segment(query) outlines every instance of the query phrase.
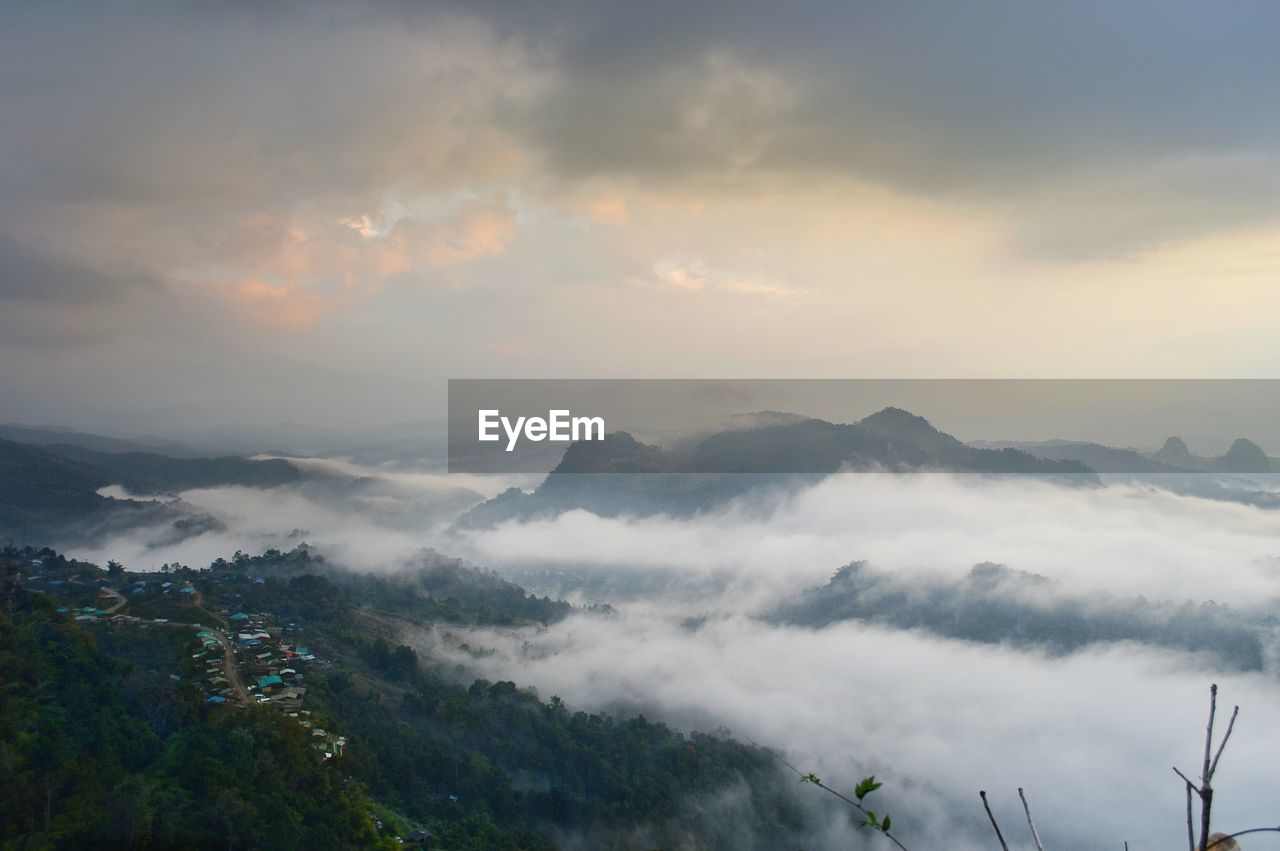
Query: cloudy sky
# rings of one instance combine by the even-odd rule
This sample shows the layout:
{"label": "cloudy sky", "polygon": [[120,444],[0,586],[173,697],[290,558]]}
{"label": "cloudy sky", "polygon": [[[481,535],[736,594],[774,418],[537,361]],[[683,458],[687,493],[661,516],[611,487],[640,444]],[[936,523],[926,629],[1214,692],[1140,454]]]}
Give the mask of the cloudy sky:
{"label": "cloudy sky", "polygon": [[6,4],[0,29],[0,420],[156,431],[214,421],[382,421],[439,415],[448,376],[925,377],[1269,377],[1280,352],[1273,330],[1280,301],[1280,113],[1271,106],[1280,80],[1279,9],[1272,3],[1165,3],[731,3],[369,4]]}

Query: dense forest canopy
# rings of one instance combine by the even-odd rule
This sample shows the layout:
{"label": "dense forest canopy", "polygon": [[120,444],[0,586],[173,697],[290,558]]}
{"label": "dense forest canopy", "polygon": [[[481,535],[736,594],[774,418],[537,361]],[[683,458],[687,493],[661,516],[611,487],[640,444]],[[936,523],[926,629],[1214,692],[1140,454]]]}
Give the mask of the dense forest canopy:
{"label": "dense forest canopy", "polygon": [[[729,829],[767,847],[791,841],[805,829],[805,811],[769,754],[725,735],[685,734],[645,718],[571,711],[557,696],[546,701],[511,682],[460,681],[453,670],[397,642],[378,613],[394,599],[417,621],[516,623],[562,617],[569,605],[534,597],[492,575],[433,553],[391,577],[342,575],[306,548],[219,560],[205,570],[166,564],[163,576],[198,592],[185,602],[143,590],[125,611],[168,615],[155,622],[77,624],[58,602],[82,603],[100,589],[158,587],[154,576],[67,560],[53,550],[6,548],[0,612],[0,666],[6,673],[0,721],[0,798],[7,802],[0,847],[16,849],[66,847],[317,848],[392,847],[409,835],[440,847],[538,849],[578,843],[605,848],[642,834],[656,844],[723,845]],[[197,632],[179,627],[224,602],[239,610],[272,610],[329,659],[307,676],[309,719],[341,733],[347,749],[333,759],[318,760],[308,728],[268,707],[212,703],[199,686]],[[699,801],[729,789],[740,790],[731,820],[709,811]],[[32,570],[57,587],[40,594],[27,589]]]}

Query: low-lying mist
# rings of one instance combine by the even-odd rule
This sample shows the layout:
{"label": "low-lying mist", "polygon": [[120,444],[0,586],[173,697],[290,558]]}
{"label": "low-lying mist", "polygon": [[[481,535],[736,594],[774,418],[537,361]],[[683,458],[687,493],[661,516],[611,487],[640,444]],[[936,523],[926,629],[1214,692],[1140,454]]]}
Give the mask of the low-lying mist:
{"label": "low-lying mist", "polygon": [[[468,631],[469,652],[429,629],[407,638],[481,676],[529,685],[584,709],[640,710],[682,726],[731,731],[784,752],[792,763],[844,788],[871,772],[887,782],[880,797],[909,847],[990,848],[977,790],[987,788],[1009,834],[1022,822],[1016,787],[1026,787],[1044,838],[1056,847],[1170,848],[1185,842],[1184,793],[1169,766],[1196,769],[1210,681],[1243,711],[1219,773],[1216,824],[1233,829],[1276,823],[1274,757],[1280,747],[1280,690],[1273,661],[1248,671],[1198,649],[1102,639],[1066,648],[963,640],[925,623],[906,630],[889,623],[834,619],[801,626],[776,616],[779,606],[827,583],[840,567],[859,560],[862,574],[914,599],[926,595],[942,601],[984,562],[1044,579],[1018,600],[1046,612],[1064,603],[1122,618],[1127,601],[1142,597],[1154,606],[1215,601],[1228,622],[1237,610],[1248,629],[1274,632],[1280,616],[1280,513],[1256,506],[1184,495],[1136,482],[1074,488],[1032,479],[940,475],[842,475],[764,504],[750,497],[693,517],[602,518],[585,511],[487,529],[459,529],[452,522],[470,506],[518,481],[419,476],[318,460],[334,473],[333,481],[269,489],[217,488],[181,493],[182,502],[219,523],[179,541],[163,541],[156,530],[120,535],[75,555],[144,569],[177,560],[197,567],[221,556],[309,542],[335,561],[363,571],[392,567],[427,545],[496,569],[537,593],[615,604],[615,616],[577,614],[547,628]],[[813,847],[841,847],[838,830],[815,837]]]}
{"label": "low-lying mist", "polygon": [[173,497],[131,493],[116,485],[102,490],[105,495],[123,498],[164,500],[202,523],[183,535],[168,522],[151,527],[121,529],[90,543],[64,543],[66,551],[101,564],[111,558],[137,570],[157,570],[162,564],[176,562],[198,567],[239,550],[252,554],[271,547],[287,549],[304,542],[320,547],[336,562],[367,571],[396,565],[440,539],[457,516],[480,501],[513,486],[528,484],[528,477],[460,476],[366,467],[341,459],[292,459],[287,460],[312,475],[298,483],[271,488],[227,486],[186,490]]}
{"label": "low-lying mist", "polygon": [[469,644],[493,653],[453,652],[457,662],[490,679],[513,679],[582,707],[639,710],[702,730],[724,724],[736,734],[783,750],[790,762],[847,791],[861,777],[874,773],[887,784],[877,806],[888,810],[909,848],[989,849],[992,844],[976,793],[988,789],[1008,833],[1021,834],[1017,787],[1028,789],[1045,840],[1060,848],[1134,847],[1172,848],[1185,841],[1182,788],[1168,767],[1198,765],[1209,681],[1218,680],[1226,699],[1244,707],[1218,783],[1217,824],[1239,827],[1271,824],[1275,819],[1274,755],[1280,745],[1280,688],[1269,675],[1222,675],[1178,654],[1130,644],[1099,646],[1061,657],[937,638],[923,633],[844,623],[818,630],[772,625],[739,615],[708,618],[692,628],[659,605],[635,605],[613,618],[575,616],[538,635],[492,631],[469,636]]}
{"label": "low-lying mist", "polygon": [[1044,833],[1060,847],[1172,847],[1183,840],[1183,792],[1169,765],[1195,765],[1210,680],[1245,708],[1220,792],[1219,824],[1242,827],[1275,822],[1272,767],[1280,698],[1273,667],[1245,674],[1209,654],[1121,642],[1092,644],[1065,654],[987,645],[853,621],[811,630],[758,618],[853,560],[905,593],[958,585],[982,562],[996,562],[1046,579],[1022,601],[1048,609],[1067,600],[1086,611],[1135,597],[1172,604],[1213,600],[1248,613],[1275,636],[1280,516],[1252,506],[1187,497],[1142,484],[1072,489],[1033,479],[926,476],[836,476],[785,501],[763,519],[757,506],[740,505],[693,519],[601,519],[581,510],[547,520],[470,533],[456,550],[513,574],[527,584],[565,591],[616,592],[617,618],[574,617],[537,636],[492,632],[471,640],[497,652],[468,663],[484,676],[512,678],[586,706],[639,707],[693,726],[725,724],[740,735],[783,748],[798,766],[847,785],[874,771],[892,787],[881,802],[918,847],[991,847],[976,790],[990,789],[1009,829],[1019,825],[1017,786],[1029,789]]}
{"label": "low-lying mist", "polygon": [[758,609],[805,586],[824,583],[838,567],[857,559],[904,580],[920,575],[962,577],[977,563],[994,562],[1056,580],[1064,591],[1084,594],[1095,591],[1177,600],[1211,600],[1245,607],[1275,599],[1280,589],[1280,514],[1244,504],[1183,496],[1150,486],[1127,484],[1093,488],[1065,487],[1029,477],[981,478],[974,475],[835,475],[782,501],[766,515],[746,500],[690,520],[601,518],[584,511],[568,512],[548,521],[504,524],[492,530],[462,534],[454,550],[496,567],[526,570],[542,565],[588,577],[594,572],[621,573],[670,572],[695,582],[717,576],[738,608]]}

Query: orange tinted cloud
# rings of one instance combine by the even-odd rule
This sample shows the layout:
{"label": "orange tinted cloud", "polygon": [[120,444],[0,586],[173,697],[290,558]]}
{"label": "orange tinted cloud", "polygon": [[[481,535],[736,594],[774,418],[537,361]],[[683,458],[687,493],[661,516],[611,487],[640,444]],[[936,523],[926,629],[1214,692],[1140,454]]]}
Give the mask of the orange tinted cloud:
{"label": "orange tinted cloud", "polygon": [[630,206],[626,197],[620,193],[600,192],[588,192],[569,197],[565,203],[566,209],[583,216],[591,222],[619,227],[626,226],[630,221],[631,215]]}
{"label": "orange tinted cloud", "polygon": [[308,274],[312,268],[315,247],[309,233],[300,225],[263,212],[244,217],[234,225],[229,236],[219,247],[222,260],[241,267],[254,268],[291,279]]}
{"label": "orange tinted cloud", "polygon": [[396,235],[403,240],[408,253],[432,265],[456,265],[482,256],[500,254],[506,251],[517,230],[515,215],[505,204],[477,204],[465,208],[452,218],[441,222],[424,222],[417,220],[403,220],[396,226]]}
{"label": "orange tinted cloud", "polygon": [[514,212],[504,203],[471,203],[446,219],[426,220],[411,216],[382,228],[370,214],[325,221],[310,217],[283,219],[262,212],[239,220],[229,237],[220,244],[216,263],[241,282],[231,289],[237,312],[260,324],[283,330],[307,329],[338,307],[351,302],[351,296],[371,296],[382,290],[390,280],[412,270],[415,265],[450,266],[506,251],[518,228]]}
{"label": "orange tinted cloud", "polygon": [[248,279],[235,286],[232,298],[234,308],[249,320],[275,330],[294,331],[312,327],[325,316],[348,303],[346,298],[325,295],[292,282],[282,286],[273,286],[257,279]]}
{"label": "orange tinted cloud", "polygon": [[785,297],[808,294],[803,290],[787,286],[769,277],[754,273],[746,273],[711,266],[702,260],[684,261],[676,259],[665,259],[654,264],[653,269],[655,276],[664,283],[680,289],[694,292],[708,290],[780,297]]}

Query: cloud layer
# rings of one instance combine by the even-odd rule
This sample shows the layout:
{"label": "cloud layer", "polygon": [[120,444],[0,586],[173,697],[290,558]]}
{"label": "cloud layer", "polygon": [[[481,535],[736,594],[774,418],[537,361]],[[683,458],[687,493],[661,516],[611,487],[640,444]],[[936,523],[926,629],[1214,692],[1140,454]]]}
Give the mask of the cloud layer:
{"label": "cloud layer", "polygon": [[[1270,754],[1280,745],[1280,688],[1275,681],[1275,637],[1263,672],[1225,671],[1209,656],[1129,643],[1096,644],[1063,656],[850,622],[812,629],[772,624],[756,616],[858,557],[902,588],[965,574],[976,561],[997,561],[1058,580],[1046,599],[1143,594],[1153,601],[1217,601],[1254,614],[1276,614],[1280,574],[1275,512],[1135,486],[1068,488],[1042,482],[941,476],[837,476],[778,505],[741,504],[693,519],[603,519],[578,511],[547,521],[458,534],[447,527],[460,505],[435,499],[453,480],[316,461],[335,473],[380,478],[381,485],[349,493],[303,488],[258,492],[238,488],[186,493],[184,500],[223,519],[227,527],[181,543],[147,548],[147,536],[114,540],[89,556],[122,558],[131,568],[176,559],[196,565],[239,548],[252,551],[307,539],[335,559],[363,570],[395,565],[421,545],[472,557],[534,588],[614,602],[616,616],[577,615],[546,629],[408,635],[479,676],[514,680],[582,707],[648,712],[687,727],[718,728],[782,749],[794,763],[844,787],[873,772],[888,782],[882,799],[911,847],[925,847],[944,834],[958,850],[990,847],[975,791],[986,788],[1011,834],[1019,823],[1016,787],[1028,789],[1043,835],[1063,847],[1099,847],[1128,840],[1135,846],[1175,847],[1182,835],[1182,792],[1168,765],[1196,765],[1209,681],[1219,682],[1226,702],[1242,705],[1242,715],[1219,777],[1218,824],[1240,828],[1274,821]],[[812,847],[843,847],[843,829],[831,824]],[[461,642],[494,652],[478,655],[458,649]]]}
{"label": "cloud layer", "polygon": [[[1196,375],[1253,375],[1275,352],[1265,317],[1274,313],[1277,123],[1267,103],[1280,71],[1268,38],[1277,14],[1267,3],[1236,4],[1229,15],[1192,3],[1044,6],[999,1],[957,8],[856,3],[648,5],[570,2],[534,11],[520,4],[380,3],[353,8],[326,3],[263,8],[158,4],[89,10],[34,4],[3,12],[0,108],[0,268],[4,268],[0,385],[28,417],[124,427],[186,426],[222,416],[407,419],[438,413],[441,379],[450,375],[1009,375]],[[51,346],[76,352],[57,362],[31,355]]]}
{"label": "cloud layer", "polygon": [[[468,643],[497,651],[477,658],[458,652],[456,660],[491,678],[511,678],[584,705],[653,711],[694,726],[726,725],[740,735],[784,748],[792,762],[847,785],[874,771],[892,790],[883,801],[905,835],[925,847],[948,835],[948,848],[986,848],[990,842],[975,793],[988,789],[1009,833],[1020,824],[1016,788],[1027,787],[1043,835],[1067,847],[1099,847],[1124,841],[1170,848],[1182,840],[1182,792],[1168,765],[1194,765],[1211,680],[1245,713],[1230,752],[1231,792],[1223,791],[1219,825],[1267,824],[1272,819],[1268,760],[1280,698],[1273,663],[1262,674],[1225,673],[1211,658],[1131,644],[1100,644],[1060,657],[848,622],[814,630],[768,624],[752,616],[802,587],[824,582],[837,565],[861,557],[903,589],[937,576],[959,576],[978,561],[995,560],[1059,580],[1055,593],[1086,600],[1104,593],[1144,594],[1151,600],[1226,602],[1237,608],[1275,614],[1280,578],[1276,574],[1275,513],[1135,487],[1074,489],[1027,481],[997,482],[948,477],[844,476],[807,491],[769,516],[734,510],[693,520],[604,520],[578,511],[551,521],[478,533],[470,543],[477,556],[551,588],[573,583],[622,595],[617,618],[576,617],[539,633],[488,632],[467,637]],[[424,636],[439,651],[452,645]]]}

